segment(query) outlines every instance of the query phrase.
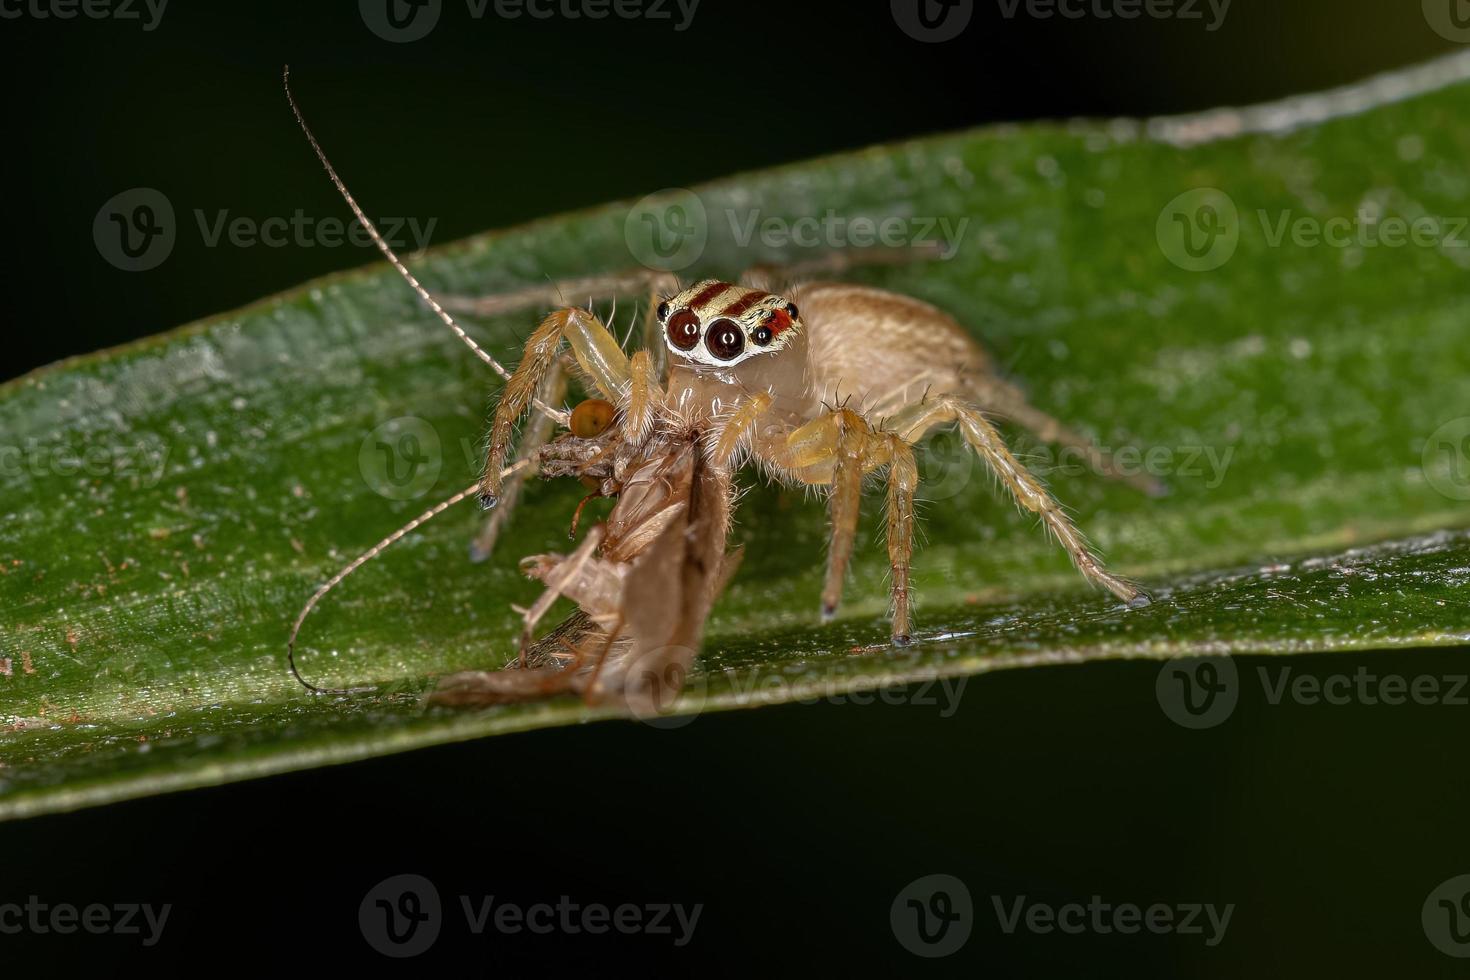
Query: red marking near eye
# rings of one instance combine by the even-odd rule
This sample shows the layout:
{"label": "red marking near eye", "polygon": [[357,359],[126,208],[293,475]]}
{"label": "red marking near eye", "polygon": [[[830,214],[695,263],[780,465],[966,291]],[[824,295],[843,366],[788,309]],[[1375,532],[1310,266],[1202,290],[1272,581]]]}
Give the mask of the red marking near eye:
{"label": "red marking near eye", "polygon": [[775,335],[779,335],[792,326],[792,319],[788,313],[783,309],[778,309],[771,312],[765,321],[765,326],[769,327]]}

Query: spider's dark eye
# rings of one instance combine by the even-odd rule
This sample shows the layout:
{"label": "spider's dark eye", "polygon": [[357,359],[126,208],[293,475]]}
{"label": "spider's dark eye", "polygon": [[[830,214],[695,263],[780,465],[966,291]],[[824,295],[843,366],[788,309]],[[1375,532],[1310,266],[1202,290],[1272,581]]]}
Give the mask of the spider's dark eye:
{"label": "spider's dark eye", "polygon": [[690,351],[698,344],[701,334],[699,317],[688,309],[677,311],[669,320],[667,326],[667,335],[670,345],[681,351]]}
{"label": "spider's dark eye", "polygon": [[788,303],[785,309],[788,314],[794,319],[799,318],[799,311],[797,305],[793,303]]}
{"label": "spider's dark eye", "polygon": [[656,313],[657,317],[661,322],[667,319],[669,309],[669,305],[666,301],[660,303],[657,308]]}
{"label": "spider's dark eye", "polygon": [[769,344],[774,337],[773,331],[768,326],[759,326],[752,334],[752,340],[759,346],[763,347]]}
{"label": "spider's dark eye", "polygon": [[732,360],[741,354],[745,345],[745,337],[743,332],[735,322],[729,319],[718,319],[709,326],[705,338],[706,346],[715,357],[721,360]]}

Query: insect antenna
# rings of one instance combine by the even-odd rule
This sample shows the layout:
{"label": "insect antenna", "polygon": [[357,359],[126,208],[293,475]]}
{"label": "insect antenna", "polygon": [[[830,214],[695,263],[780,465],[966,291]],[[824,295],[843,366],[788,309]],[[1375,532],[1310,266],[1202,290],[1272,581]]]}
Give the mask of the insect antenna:
{"label": "insect antenna", "polygon": [[[402,538],[445,510],[478,492],[480,484],[477,480],[473,485],[440,502],[390,534],[351,561],[320,586],[302,608],[292,626],[288,638],[288,665],[293,676],[305,689],[318,694],[354,694],[372,691],[373,687],[339,688],[323,688],[306,681],[299,671],[294,658],[294,648],[301,628],[306,618],[324,597],[352,573]],[[530,460],[521,460],[501,472],[503,477],[509,476],[529,465]]]}
{"label": "insect antenna", "polygon": [[[290,89],[289,82],[289,66],[284,66],[282,79],[286,97],[299,126],[334,185],[379,250],[429,309],[486,364],[504,380],[509,381],[513,375],[496,358],[477,344],[407,268],[362,209],[335,170],[309,126]],[[532,396],[534,407],[563,426],[568,425],[569,415],[564,411],[547,405],[538,397]]]}

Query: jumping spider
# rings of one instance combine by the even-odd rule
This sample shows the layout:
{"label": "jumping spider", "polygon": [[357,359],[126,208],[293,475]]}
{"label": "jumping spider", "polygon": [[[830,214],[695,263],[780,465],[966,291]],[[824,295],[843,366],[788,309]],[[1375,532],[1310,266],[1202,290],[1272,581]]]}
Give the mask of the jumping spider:
{"label": "jumping spider", "polygon": [[[297,619],[291,640],[315,602],[348,573],[449,504],[475,495],[494,515],[476,547],[486,555],[524,481],[537,468],[544,477],[575,476],[615,504],[571,554],[532,556],[522,566],[547,589],[525,614],[519,669],[463,672],[442,679],[431,700],[475,705],[575,691],[592,704],[618,698],[633,708],[660,707],[679,690],[699,645],[708,611],[740,557],[726,552],[736,471],[747,461],[783,484],[823,489],[830,510],[831,540],[820,603],[824,620],[837,610],[855,540],[864,476],[881,474],[886,486],[886,541],[891,574],[892,643],[906,646],[911,634],[909,581],[918,475],[913,447],[940,427],[954,426],[1022,508],[1038,516],[1084,577],[1134,608],[1150,601],[1137,586],[1108,572],[1048,490],[1013,456],[988,416],[1004,416],[1042,438],[1080,451],[1096,471],[1157,492],[1152,481],[1124,476],[1090,441],[1029,404],[955,318],[924,301],[873,287],[809,279],[873,258],[840,254],[791,270],[756,269],[734,283],[710,278],[681,288],[667,274],[644,271],[596,277],[458,303],[457,308],[488,314],[547,305],[564,294],[603,298],[650,292],[648,332],[660,338],[630,355],[590,308],[563,307],[547,315],[531,335],[513,375],[477,346],[407,270],[374,230],[375,243],[435,313],[507,381],[493,419],[483,479],[378,544],[322,587]],[[559,398],[563,340],[592,396],[570,413],[552,406]],[[564,595],[581,611],[538,644],[533,631],[553,602]],[[372,229],[302,120],[308,140],[360,221]],[[523,437],[517,462],[506,465],[515,426],[528,409],[539,415]]]}

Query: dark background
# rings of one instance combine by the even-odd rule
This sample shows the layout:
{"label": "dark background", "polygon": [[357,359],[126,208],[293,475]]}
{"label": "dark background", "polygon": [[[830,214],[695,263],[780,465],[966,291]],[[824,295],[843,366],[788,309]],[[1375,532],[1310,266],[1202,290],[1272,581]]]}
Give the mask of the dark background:
{"label": "dark background", "polygon": [[[1468,965],[1435,952],[1420,927],[1420,904],[1437,883],[1469,870],[1464,708],[1270,705],[1251,683],[1229,722],[1201,733],[1175,727],[1154,701],[1155,663],[1019,671],[970,681],[954,718],[917,705],[787,707],[703,718],[676,732],[615,723],[504,738],[5,826],[0,837],[0,901],[171,903],[175,909],[157,948],[120,936],[0,936],[0,964],[57,967],[85,960],[94,974],[150,965],[209,971],[238,964],[394,967],[363,942],[356,907],[379,879],[410,871],[433,879],[451,915],[438,945],[406,966],[484,975],[538,971],[873,972],[1171,976],[1449,974]],[[772,3],[702,0],[684,33],[667,20],[471,19],[462,0],[447,0],[438,27],[422,41],[390,44],[367,30],[355,3],[170,3],[155,30],[124,20],[0,18],[6,277],[0,378],[226,309],[374,256],[355,248],[206,246],[192,211],[253,217],[344,214],[291,119],[278,85],[284,61],[311,121],[370,214],[437,218],[435,242],[564,210],[877,142],[1002,120],[1187,111],[1339,85],[1454,48],[1429,28],[1416,0],[1235,0],[1220,31],[1196,21],[1002,18],[997,0],[977,0],[973,23],[957,40],[923,45],[900,31],[886,3]],[[458,894],[535,901],[704,903],[694,942],[680,950],[659,936],[472,937],[456,924]],[[1207,949],[1200,937],[1004,934],[989,896],[1084,904],[1096,893],[1114,902],[1236,904],[1225,942]],[[975,933],[956,957],[929,962],[906,953],[888,926],[889,903],[909,881],[939,871],[965,880],[975,901]],[[92,244],[92,218],[111,195],[139,185],[163,190],[180,214],[179,241],[163,266],[138,274],[113,269]],[[1368,668],[1407,676],[1463,672],[1462,651],[1300,658],[1295,669],[1325,676]]]}

